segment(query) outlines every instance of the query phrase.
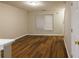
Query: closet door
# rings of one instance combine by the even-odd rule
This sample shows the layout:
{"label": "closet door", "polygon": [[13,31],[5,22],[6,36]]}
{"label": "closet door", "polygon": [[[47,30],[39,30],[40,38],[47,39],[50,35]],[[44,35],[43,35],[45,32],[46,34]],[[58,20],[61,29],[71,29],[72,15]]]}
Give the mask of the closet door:
{"label": "closet door", "polygon": [[78,45],[79,39],[79,2],[72,2],[71,11],[71,26],[72,30],[71,35],[71,43],[72,53],[72,57],[76,57],[79,58],[79,43]]}

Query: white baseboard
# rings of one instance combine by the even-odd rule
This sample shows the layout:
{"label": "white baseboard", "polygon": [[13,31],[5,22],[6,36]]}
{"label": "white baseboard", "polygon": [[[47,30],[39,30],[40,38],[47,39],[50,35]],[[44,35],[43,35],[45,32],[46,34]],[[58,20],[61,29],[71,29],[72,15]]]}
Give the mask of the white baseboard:
{"label": "white baseboard", "polygon": [[36,35],[40,36],[38,35],[47,36],[65,36],[62,34],[27,34],[14,38],[16,40],[25,36],[30,35]]}
{"label": "white baseboard", "polygon": [[28,35],[29,34],[25,34],[25,35],[20,36],[14,39],[16,40]]}
{"label": "white baseboard", "polygon": [[67,51],[68,58],[71,58],[70,53],[69,55],[68,49],[64,38],[64,42],[66,49],[66,53]]}
{"label": "white baseboard", "polygon": [[27,34],[30,35],[37,35],[40,36],[38,35],[47,36],[65,36],[62,34]]}

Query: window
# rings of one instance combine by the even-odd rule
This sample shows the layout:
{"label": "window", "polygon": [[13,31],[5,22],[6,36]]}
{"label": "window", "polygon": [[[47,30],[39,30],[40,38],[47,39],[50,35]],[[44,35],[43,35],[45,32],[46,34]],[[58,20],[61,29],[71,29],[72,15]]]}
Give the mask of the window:
{"label": "window", "polygon": [[36,17],[36,25],[38,29],[49,30],[53,30],[53,24],[54,18],[52,14],[46,14],[48,15],[43,14],[45,15],[40,15]]}

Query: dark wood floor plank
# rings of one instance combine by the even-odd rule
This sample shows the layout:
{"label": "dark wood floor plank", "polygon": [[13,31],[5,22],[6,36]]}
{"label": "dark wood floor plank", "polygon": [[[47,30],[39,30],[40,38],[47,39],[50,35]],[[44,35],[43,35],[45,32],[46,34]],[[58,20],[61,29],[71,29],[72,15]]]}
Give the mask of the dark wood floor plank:
{"label": "dark wood floor plank", "polygon": [[12,57],[17,58],[54,58],[52,57],[57,58],[67,58],[67,55],[66,50],[64,44],[64,37],[62,36],[33,36],[30,35],[23,37],[15,41],[12,46]]}

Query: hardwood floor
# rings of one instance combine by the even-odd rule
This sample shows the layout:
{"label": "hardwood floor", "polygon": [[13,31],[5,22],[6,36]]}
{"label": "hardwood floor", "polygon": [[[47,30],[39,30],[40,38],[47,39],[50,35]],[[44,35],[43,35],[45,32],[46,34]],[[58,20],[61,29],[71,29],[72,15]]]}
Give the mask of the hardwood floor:
{"label": "hardwood floor", "polygon": [[61,36],[28,36],[30,35],[26,36],[15,41],[12,46],[12,57],[15,58],[67,58],[67,55],[66,50],[64,44],[63,38],[65,37]]}

